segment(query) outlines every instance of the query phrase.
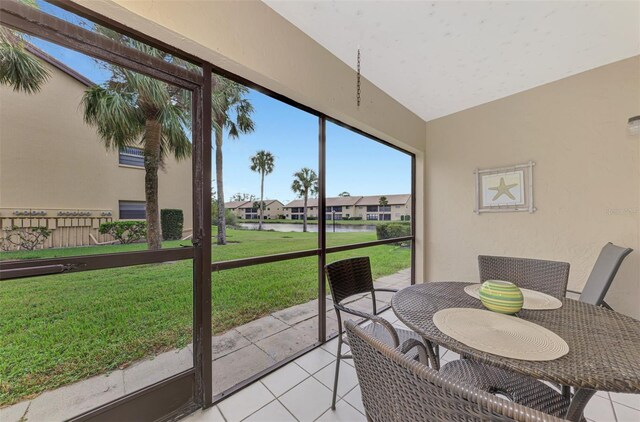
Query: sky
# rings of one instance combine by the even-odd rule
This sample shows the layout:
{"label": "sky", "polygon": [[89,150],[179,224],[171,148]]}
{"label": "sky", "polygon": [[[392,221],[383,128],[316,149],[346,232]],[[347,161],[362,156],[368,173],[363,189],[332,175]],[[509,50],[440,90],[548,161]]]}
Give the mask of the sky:
{"label": "sky", "polygon": [[[285,203],[296,198],[291,188],[294,173],[305,166],[318,172],[318,118],[303,111],[253,90],[249,90],[248,98],[255,110],[252,117],[255,123],[255,132],[242,135],[237,139],[223,138],[223,172],[225,201],[237,193],[247,193],[260,197],[260,176],[250,170],[250,157],[260,150],[267,150],[275,156],[275,167],[273,173],[265,177],[265,198],[278,199]],[[345,190],[352,195],[385,195],[411,192],[411,156],[329,122],[326,129],[327,196],[336,196]],[[104,65],[85,55],[30,36],[30,41],[41,49],[98,84],[104,83],[111,75]],[[39,0],[41,10],[76,24],[90,28],[91,23],[47,3]],[[213,163],[212,174],[215,175],[215,159]]]}

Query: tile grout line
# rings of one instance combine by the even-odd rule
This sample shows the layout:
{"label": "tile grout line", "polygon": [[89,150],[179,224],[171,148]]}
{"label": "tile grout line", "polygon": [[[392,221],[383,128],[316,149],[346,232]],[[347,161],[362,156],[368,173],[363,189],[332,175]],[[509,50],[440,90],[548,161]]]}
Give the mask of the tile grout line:
{"label": "tile grout line", "polygon": [[[640,409],[636,408],[633,407],[623,403],[617,401],[610,397],[612,396],[607,392],[608,396],[609,394],[610,400],[611,402],[621,406],[623,406],[630,409],[640,413]],[[640,395],[640,394],[633,394],[635,395]],[[634,393],[630,393],[632,394]]]}
{"label": "tile grout line", "polygon": [[[328,366],[332,364],[330,364],[326,366],[312,375],[310,377],[317,381],[319,383],[326,388],[333,394],[333,392],[332,388],[328,387],[320,380],[314,376],[316,374],[327,367]],[[345,395],[356,387],[359,386],[359,381],[355,386],[346,393],[345,394]],[[341,394],[336,394],[336,398],[337,396],[340,400],[341,399],[345,396],[339,395]],[[337,359],[336,361],[333,362],[337,362]]]}
{"label": "tile grout line", "polygon": [[[318,380],[312,375],[308,375],[307,377],[284,392],[279,396],[277,396],[275,400],[279,402],[294,418],[297,421],[299,421],[288,408],[286,405],[279,400],[280,398],[293,389],[309,379],[313,378],[316,381],[323,387],[329,389],[323,383]],[[276,395],[271,392],[265,384],[265,388],[275,396]],[[309,374],[310,373],[302,368],[305,373]],[[319,416],[316,420],[322,416],[326,411]],[[330,388],[329,391],[333,391]],[[322,368],[324,369],[326,367],[326,366]],[[320,369],[318,372],[323,369]]]}
{"label": "tile grout line", "polygon": [[294,420],[299,421],[299,419],[290,411],[286,405],[279,400],[279,398],[276,398],[276,401],[282,405],[285,409],[294,419]]}
{"label": "tile grout line", "polygon": [[[240,420],[241,422],[244,421],[267,406],[275,401],[277,401],[277,399],[275,397],[267,403],[262,406],[256,410]],[[270,390],[267,389],[267,392],[268,391],[273,395]]]}
{"label": "tile grout line", "polygon": [[615,407],[611,398],[610,394],[607,393],[609,400],[608,401],[613,413],[615,421],[618,422],[618,418],[617,414],[615,410]]}
{"label": "tile grout line", "polygon": [[[318,372],[324,369],[328,366],[332,364],[333,362],[331,362],[323,366],[319,369],[316,371],[312,373],[305,369],[305,368],[298,364],[294,361],[297,365],[311,377]],[[327,353],[331,354],[331,353],[325,350],[323,350]],[[336,356],[335,358],[334,356],[334,362],[337,360]]]}
{"label": "tile grout line", "polygon": [[624,407],[635,411],[639,413],[640,413],[640,409],[635,408],[623,403],[618,402],[614,400],[611,400],[612,402],[613,403]]}
{"label": "tile grout line", "polygon": [[350,403],[343,398],[344,399],[340,399],[357,412],[366,418],[366,415],[361,412]]}
{"label": "tile grout line", "polygon": [[[308,379],[312,377],[311,375],[307,375],[304,379],[289,388],[279,395],[277,395],[272,391],[269,389],[267,385],[262,382],[262,380],[258,381],[261,382],[267,389],[278,401],[280,397],[281,397],[301,384]],[[304,369],[303,370],[304,372],[308,374]]]}
{"label": "tile grout line", "polygon": [[218,405],[213,406],[216,407],[218,411],[222,417],[224,421],[224,422],[228,422],[228,421],[224,414]]}
{"label": "tile grout line", "polygon": [[340,399],[344,401],[352,407],[359,413],[366,417],[366,415],[364,414],[358,409],[350,403],[345,399],[343,398],[346,396],[356,389],[357,388],[359,388],[359,382],[358,384],[348,391],[348,392]]}

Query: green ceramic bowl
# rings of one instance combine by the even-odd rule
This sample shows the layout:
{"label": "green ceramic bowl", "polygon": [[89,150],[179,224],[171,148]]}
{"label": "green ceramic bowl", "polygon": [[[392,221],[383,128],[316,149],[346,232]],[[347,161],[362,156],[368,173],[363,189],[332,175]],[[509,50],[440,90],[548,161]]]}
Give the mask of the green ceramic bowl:
{"label": "green ceramic bowl", "polygon": [[486,280],[479,289],[480,300],[486,308],[492,311],[505,314],[514,314],[518,312],[522,309],[524,299],[521,290],[514,284],[510,282],[498,280]]}

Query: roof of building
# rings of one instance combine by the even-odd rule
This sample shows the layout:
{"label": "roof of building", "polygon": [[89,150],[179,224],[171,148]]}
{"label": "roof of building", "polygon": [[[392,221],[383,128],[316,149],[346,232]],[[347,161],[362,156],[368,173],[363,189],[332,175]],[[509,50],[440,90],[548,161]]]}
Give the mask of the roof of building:
{"label": "roof of building", "polygon": [[382,195],[364,196],[358,201],[357,205],[360,206],[375,205],[379,205],[380,199],[382,196],[386,197],[388,205],[404,205],[410,200],[411,196],[410,194],[393,194],[391,195]]}
{"label": "roof of building", "polygon": [[225,203],[225,208],[230,209],[234,209],[241,208],[241,206],[249,202],[253,202],[251,201],[231,201]]}
{"label": "roof of building", "polygon": [[[303,207],[304,205],[304,200],[302,199],[297,199],[290,202],[284,206],[284,208]],[[318,199],[316,198],[309,198],[307,202],[307,206],[310,207],[317,207],[318,203]]]}
{"label": "roof of building", "polygon": [[[379,205],[380,197],[385,196],[389,205],[404,205],[410,200],[411,196],[410,194],[392,194],[388,195],[359,196],[339,197],[327,197],[327,206],[354,206]],[[303,199],[296,199],[283,206],[286,208],[294,208],[303,207],[304,203]],[[309,198],[307,204],[308,207],[318,207],[318,198]]]}
{"label": "roof of building", "polygon": [[281,205],[284,205],[281,201],[277,200],[266,200],[264,201],[266,206],[269,206],[275,202],[277,202]]}
{"label": "roof of building", "polygon": [[[379,205],[380,196],[386,196],[389,205],[399,205],[406,204],[409,200],[411,195],[407,194],[399,194],[395,195],[385,195],[363,196],[333,197],[327,197],[327,206],[342,206]],[[297,199],[288,203],[284,208],[303,207],[304,203],[303,199]],[[318,207],[318,200],[314,198],[310,198],[308,201],[308,207]]]}
{"label": "roof of building", "polygon": [[25,43],[25,49],[38,58],[46,62],[56,68],[60,70],[79,82],[88,87],[96,85],[93,81],[84,76],[55,58],[46,53],[34,45],[29,43]]}

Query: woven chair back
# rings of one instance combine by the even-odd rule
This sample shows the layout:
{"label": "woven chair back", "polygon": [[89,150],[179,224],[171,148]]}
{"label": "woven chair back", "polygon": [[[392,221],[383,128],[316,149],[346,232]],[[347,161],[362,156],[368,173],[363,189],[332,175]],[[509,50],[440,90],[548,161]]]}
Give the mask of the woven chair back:
{"label": "woven chair back", "polygon": [[519,287],[538,291],[560,299],[565,298],[570,268],[570,263],[563,262],[533,259],[496,256],[490,256],[480,255],[478,258],[479,263],[480,279],[481,282],[494,279],[512,282]]}
{"label": "woven chair back", "polygon": [[373,282],[369,257],[355,257],[334,262],[326,265],[326,272],[331,292],[334,302],[339,303],[344,299],[350,296],[361,293],[370,293],[373,289]]}
{"label": "woven chair back", "polygon": [[362,394],[362,400],[369,420],[375,422],[464,421],[471,422],[487,421],[498,422],[559,422],[563,420],[500,398],[454,379],[449,378],[421,363],[411,359],[397,350],[371,336],[349,319],[345,324]]}

